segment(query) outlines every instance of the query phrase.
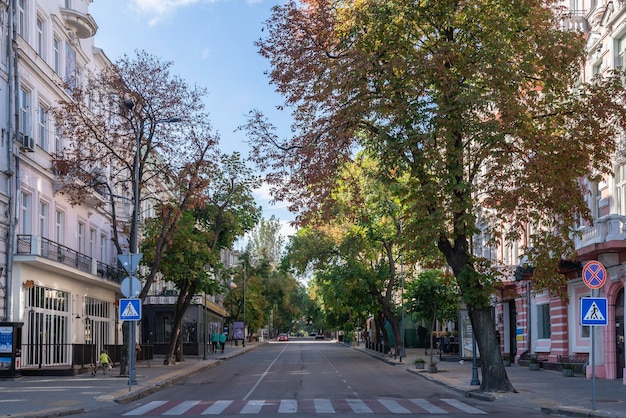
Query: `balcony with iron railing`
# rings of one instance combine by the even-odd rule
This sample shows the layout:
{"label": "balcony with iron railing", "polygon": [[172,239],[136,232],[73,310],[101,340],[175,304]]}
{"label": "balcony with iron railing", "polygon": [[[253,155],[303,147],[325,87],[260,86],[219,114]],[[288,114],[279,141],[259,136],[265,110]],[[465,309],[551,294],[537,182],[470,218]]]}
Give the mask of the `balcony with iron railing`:
{"label": "balcony with iron railing", "polygon": [[91,257],[44,237],[33,235],[18,235],[16,256],[36,256],[68,266],[78,270],[118,284],[127,276],[124,270],[99,261]]}

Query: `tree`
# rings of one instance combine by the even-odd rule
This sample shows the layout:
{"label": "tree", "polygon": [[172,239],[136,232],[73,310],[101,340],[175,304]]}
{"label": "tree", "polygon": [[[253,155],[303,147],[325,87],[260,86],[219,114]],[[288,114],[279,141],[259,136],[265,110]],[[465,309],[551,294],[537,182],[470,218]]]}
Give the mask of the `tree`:
{"label": "tree", "polygon": [[271,216],[269,220],[262,218],[260,222],[253,231],[251,231],[247,247],[247,251],[256,259],[266,259],[271,265],[275,267],[279,265],[284,245],[284,238],[280,233],[281,226],[280,222],[275,216]]}
{"label": "tree", "polygon": [[[144,52],[137,52],[134,57],[124,56],[114,65],[96,74],[84,74],[83,78],[69,80],[63,85],[69,97],[53,110],[59,135],[65,140],[63,148],[57,151],[53,165],[61,181],[59,192],[65,194],[75,203],[88,202],[111,217],[113,242],[118,254],[135,251],[129,239],[139,235],[140,222],[131,222],[124,209],[128,206],[137,207],[154,206],[167,200],[170,210],[162,213],[160,234],[154,245],[155,254],[145,276],[140,298],[145,297],[158,271],[159,264],[183,212],[192,207],[205,189],[208,177],[216,160],[218,139],[211,131],[211,127],[204,109],[203,99],[207,92],[201,88],[188,86],[182,79],[170,73],[171,62],[164,62]],[[123,328],[123,344],[120,375],[128,375],[129,325],[125,322]],[[134,206],[135,195],[141,196],[139,204]]]}
{"label": "tree", "polygon": [[626,126],[625,93],[619,74],[608,74],[589,83],[579,83],[580,64],[585,58],[583,34],[559,30],[559,1],[509,0],[445,1],[382,1],[337,2],[330,0],[305,0],[276,6],[267,24],[266,37],[258,41],[260,52],[273,66],[269,76],[293,113],[292,137],[281,139],[261,112],[253,111],[246,126],[256,163],[267,175],[274,198],[289,202],[303,224],[320,214],[332,213],[335,172],[360,149],[367,149],[391,173],[409,178],[396,192],[405,205],[408,215],[403,229],[410,236],[417,261],[423,253],[439,252],[452,270],[461,290],[481,354],[482,391],[515,391],[502,364],[489,303],[495,277],[488,261],[473,256],[469,242],[477,230],[477,215],[483,217],[485,233],[506,244],[521,240],[534,267],[535,287],[558,289],[565,279],[558,275],[558,261],[574,257],[575,220],[591,221],[579,178],[609,172],[616,139]]}
{"label": "tree", "polygon": [[[254,203],[253,190],[259,186],[258,177],[242,162],[238,153],[231,155],[223,155],[211,173],[209,181],[194,207],[180,217],[159,265],[159,271],[168,280],[174,282],[179,290],[169,349],[163,364],[174,364],[174,355],[177,361],[183,361],[181,332],[182,320],[193,297],[199,290],[214,295],[223,290],[225,284],[220,281],[224,267],[221,260],[221,250],[231,248],[234,242],[254,227],[260,216],[260,208]],[[158,212],[159,216],[151,220],[142,248],[145,255],[144,260],[148,265],[152,265],[157,254],[156,248],[164,225],[162,219],[168,219],[167,213],[173,209],[166,203],[160,207]]]}
{"label": "tree", "polygon": [[294,267],[301,272],[312,266],[320,304],[326,317],[327,326],[341,327],[352,326],[354,320],[365,322],[365,312],[373,312],[380,316],[376,336],[384,336],[384,341],[392,341],[383,324],[383,318],[389,323],[395,344],[396,355],[401,355],[401,345],[400,326],[393,298],[398,286],[396,271],[401,228],[401,205],[372,174],[376,169],[376,164],[363,157],[338,172],[334,194],[334,207],[331,215],[317,220],[298,232],[289,247],[288,258]]}
{"label": "tree", "polygon": [[244,268],[246,275],[246,323],[249,331],[256,330],[267,324],[266,319],[271,318],[271,330],[290,331],[295,320],[300,317],[305,310],[304,301],[302,297],[304,290],[302,286],[287,269],[281,268],[281,257],[284,239],[280,234],[280,222],[273,216],[268,220],[262,219],[250,234],[250,238],[246,247],[246,251],[241,255],[241,263],[236,291],[232,292],[226,302],[231,308],[230,312],[233,318],[241,318],[243,304],[242,285]]}
{"label": "tree", "polygon": [[460,303],[460,297],[457,286],[452,277],[439,270],[427,270],[418,274],[416,280],[407,282],[406,291],[408,301],[407,312],[412,313],[418,318],[425,319],[431,323],[430,344],[430,364],[434,365],[433,358],[434,349],[433,338],[433,333],[438,320],[445,321],[454,320],[457,316]]}

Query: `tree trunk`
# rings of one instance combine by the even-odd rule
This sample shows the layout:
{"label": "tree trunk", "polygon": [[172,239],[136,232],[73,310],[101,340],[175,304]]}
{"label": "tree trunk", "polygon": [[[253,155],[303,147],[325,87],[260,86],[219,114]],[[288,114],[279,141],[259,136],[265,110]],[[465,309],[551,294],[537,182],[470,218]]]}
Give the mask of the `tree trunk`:
{"label": "tree trunk", "polygon": [[129,376],[129,352],[130,330],[130,325],[131,321],[123,321],[122,328],[122,345],[120,363],[120,369],[119,376]]}
{"label": "tree trunk", "polygon": [[468,307],[470,318],[477,342],[480,354],[482,379],[481,380],[480,390],[490,392],[506,391],[507,392],[516,392],[516,391],[509,379],[505,369],[495,331],[495,327],[489,306],[479,309]]}
{"label": "tree trunk", "polygon": [[164,365],[170,365],[175,363],[175,361],[184,361],[181,331],[183,318],[194,294],[196,289],[195,281],[191,282],[185,282],[177,298],[175,316],[170,342],[167,354],[164,360]]}
{"label": "tree trunk", "polygon": [[448,264],[452,269],[467,306],[470,319],[480,354],[482,380],[479,390],[493,392],[516,392],[508,377],[503,362],[495,332],[495,325],[493,321],[489,299],[489,295],[481,282],[481,275],[476,271],[471,263],[470,252],[467,237],[463,235],[458,235],[453,245],[447,237],[442,237],[438,243],[439,249],[446,258]]}
{"label": "tree trunk", "polygon": [[[387,303],[384,307],[383,313],[384,317],[390,325],[391,330],[394,337],[394,351],[396,356],[400,356],[402,351],[401,350],[401,343],[399,327],[399,321],[393,313]],[[390,346],[391,346],[391,341],[385,330],[385,334]]]}

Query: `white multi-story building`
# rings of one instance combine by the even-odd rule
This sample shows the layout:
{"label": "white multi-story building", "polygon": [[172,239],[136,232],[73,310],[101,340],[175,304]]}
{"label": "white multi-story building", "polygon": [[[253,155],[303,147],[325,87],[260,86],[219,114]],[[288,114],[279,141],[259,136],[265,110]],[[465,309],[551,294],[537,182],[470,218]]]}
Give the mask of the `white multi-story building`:
{"label": "white multi-story building", "polygon": [[[97,26],[87,10],[92,0],[0,0],[0,110],[1,139],[0,147],[0,320],[6,325],[0,329],[0,338],[8,339],[13,332],[13,351],[20,350],[21,354],[17,364],[23,375],[31,368],[66,367],[70,369],[93,362],[97,350],[120,342],[121,337],[116,304],[123,272],[117,268],[116,254],[111,241],[112,225],[107,214],[87,204],[73,206],[57,189],[58,179],[51,164],[56,152],[63,148],[65,139],[57,135],[51,110],[66,95],[61,83],[69,78],[81,76],[109,64],[107,57],[93,44]],[[16,353],[0,353],[5,358]]]}
{"label": "white multi-story building", "polygon": [[[587,201],[594,220],[594,225],[580,224],[581,237],[575,240],[578,259],[561,263],[561,271],[567,278],[567,299],[548,292],[538,293],[532,287],[532,271],[522,264],[517,267],[516,274],[506,281],[495,308],[496,325],[501,336],[501,348],[503,353],[517,355],[535,355],[544,361],[544,367],[558,367],[567,362],[574,362],[591,377],[591,352],[595,350],[595,377],[625,380],[624,321],[624,284],[626,273],[626,136],[617,139],[619,152],[613,158],[613,174],[596,183],[585,180],[583,185],[587,191]],[[613,71],[626,69],[626,0],[571,0],[563,2],[562,29],[580,31],[586,37],[588,56],[581,73],[581,81],[591,82],[593,78]],[[592,296],[592,291],[583,279],[583,269],[588,261],[598,261],[604,265],[607,273],[604,285],[594,291],[593,297],[607,298],[606,326],[581,326],[581,298]],[[509,250],[477,247],[487,256],[513,268],[520,262],[514,246]]]}

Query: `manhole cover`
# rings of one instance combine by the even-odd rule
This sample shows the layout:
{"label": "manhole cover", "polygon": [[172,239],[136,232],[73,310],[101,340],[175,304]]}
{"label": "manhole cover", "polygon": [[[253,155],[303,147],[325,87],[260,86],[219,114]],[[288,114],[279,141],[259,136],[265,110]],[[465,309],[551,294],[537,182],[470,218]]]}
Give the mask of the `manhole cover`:
{"label": "manhole cover", "polygon": [[601,403],[619,403],[623,402],[621,400],[607,399],[599,399],[595,401]]}

